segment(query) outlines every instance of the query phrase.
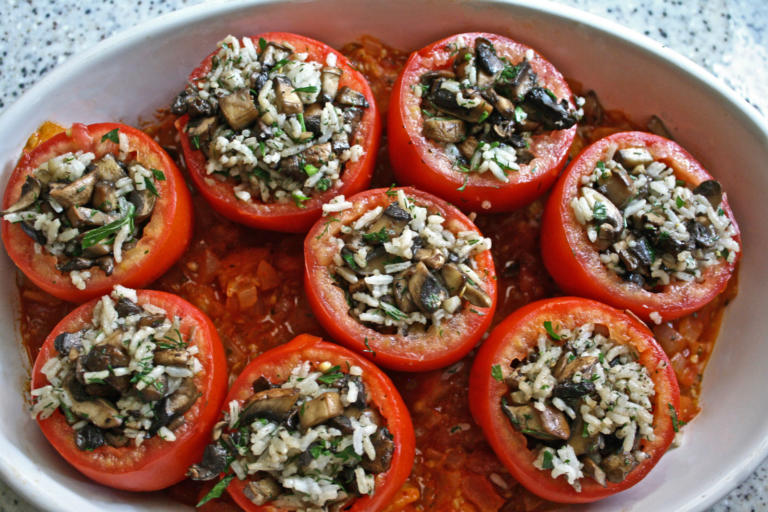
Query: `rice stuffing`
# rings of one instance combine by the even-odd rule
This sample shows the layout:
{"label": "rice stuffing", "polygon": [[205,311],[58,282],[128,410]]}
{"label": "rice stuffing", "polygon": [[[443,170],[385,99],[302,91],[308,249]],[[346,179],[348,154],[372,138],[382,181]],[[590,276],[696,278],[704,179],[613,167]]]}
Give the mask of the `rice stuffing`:
{"label": "rice stuffing", "polygon": [[574,329],[553,327],[552,322],[545,322],[536,344],[524,360],[513,363],[511,372],[504,379],[509,388],[499,405],[514,427],[526,435],[529,445],[536,455],[534,466],[540,470],[549,472],[552,478],[563,478],[580,493],[582,479],[589,478],[604,486],[609,482],[620,483],[647,455],[643,450],[643,441],[654,441],[652,398],[656,391],[647,369],[637,361],[637,356],[629,345],[620,344],[611,338],[608,327],[601,324],[586,324]]}
{"label": "rice stuffing", "polygon": [[490,249],[491,241],[475,230],[452,230],[444,217],[406,196],[402,190],[388,192],[393,199],[387,206],[377,206],[366,211],[348,225],[342,227],[339,235],[330,239],[339,249],[330,268],[337,285],[343,289],[350,305],[349,314],[364,324],[381,332],[408,334],[427,331],[436,328],[469,305],[485,308],[491,306],[491,299],[482,286],[483,280],[477,273],[475,256]]}
{"label": "rice stuffing", "polygon": [[31,390],[33,417],[44,419],[59,410],[74,429],[75,445],[81,450],[91,451],[106,445],[117,447],[141,445],[145,440],[157,436],[167,442],[176,441],[175,430],[185,423],[184,415],[194,404],[200,394],[194,377],[202,370],[193,336],[181,335],[179,317],[171,317],[162,309],[150,304],[138,305],[136,291],[116,285],[111,294],[103,296],[95,307],[91,321],[78,331],[59,333],[54,342],[56,354],[43,365],[42,370],[49,384]]}
{"label": "rice stuffing", "polygon": [[338,187],[347,162],[357,162],[364,154],[357,128],[369,104],[362,93],[339,84],[344,71],[336,65],[336,55],[331,53],[325,62],[316,62],[286,43],[229,36],[218,43],[218,50],[212,59],[210,70],[180,93],[172,105],[173,113],[191,115],[187,132],[194,149],[202,150],[206,157],[206,174],[232,183],[234,196],[242,202],[284,203],[293,201],[300,208],[313,197]]}
{"label": "rice stuffing", "polygon": [[599,161],[591,174],[582,178],[579,193],[570,203],[576,220],[585,227],[588,239],[598,249],[601,262],[624,280],[654,292],[673,282],[686,281],[702,281],[707,268],[722,262],[733,263],[740,250],[736,228],[723,209],[723,192],[720,183],[714,180],[707,180],[695,186],[677,178],[673,169],[653,157],[649,150],[641,146],[615,150],[612,157]]}
{"label": "rice stuffing", "polygon": [[583,113],[569,104],[569,98],[560,99],[540,82],[531,65],[535,55],[530,50],[520,62],[512,63],[505,57],[499,57],[493,43],[479,36],[471,47],[462,37],[449,44],[454,57],[452,68],[426,72],[413,90],[421,99],[424,136],[441,147],[455,170],[467,174],[487,174],[499,182],[508,183],[510,174],[520,172],[522,164],[527,164],[536,157],[531,151],[532,136],[550,131],[567,129],[574,125]]}
{"label": "rice stuffing", "polygon": [[[135,247],[152,215],[159,194],[156,183],[165,180],[163,171],[148,168],[132,158],[133,153],[121,151],[116,156],[108,153],[98,159],[92,152],[68,152],[49,159],[27,176],[18,201],[3,212],[3,219],[18,225],[36,243],[35,248],[57,257],[56,269],[67,274],[76,289],[84,290],[90,277],[98,270],[109,277],[128,251]],[[124,135],[115,129],[116,136],[125,139],[121,146],[127,146],[128,142]]]}
{"label": "rice stuffing", "polygon": [[201,462],[190,468],[189,475],[195,480],[211,480],[230,469],[234,478],[249,481],[242,492],[256,505],[270,504],[283,510],[340,510],[361,496],[375,494],[375,475],[389,469],[394,451],[394,440],[378,411],[371,406],[362,377],[362,369],[355,365],[340,366],[325,362],[315,366],[307,361],[293,368],[287,380],[280,384],[273,384],[263,376],[253,382],[254,394],[244,402],[231,401],[219,427],[214,429],[214,443],[208,446]]}

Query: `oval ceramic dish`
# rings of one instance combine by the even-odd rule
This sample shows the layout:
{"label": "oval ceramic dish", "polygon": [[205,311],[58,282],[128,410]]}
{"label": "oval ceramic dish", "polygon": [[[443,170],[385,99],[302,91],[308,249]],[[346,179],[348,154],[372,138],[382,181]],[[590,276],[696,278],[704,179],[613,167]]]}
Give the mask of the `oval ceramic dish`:
{"label": "oval ceramic dish", "polygon": [[[768,204],[762,195],[768,188],[768,173],[763,171],[768,155],[768,126],[751,107],[704,70],[646,38],[632,33],[613,23],[561,5],[480,0],[447,2],[432,0],[337,0],[298,2],[254,1],[195,6],[153,20],[85,51],[45,77],[0,116],[0,182],[4,186],[27,137],[46,119],[63,124],[117,120],[131,123],[150,118],[155,109],[168,104],[183,85],[188,72],[226,34],[247,34],[270,30],[286,30],[317,38],[337,47],[363,34],[371,34],[396,47],[414,49],[452,33],[480,30],[503,34],[537,49],[566,75],[597,91],[607,108],[619,108],[641,123],[652,113],[661,117],[675,136],[724,185],[741,226],[745,248],[740,271],[742,276],[738,298],[728,307],[715,353],[707,370],[701,400],[702,412],[685,430],[683,446],[667,454],[649,476],[632,489],[591,505],[590,510],[613,511],[700,510],[716,501],[750,473],[768,453],[768,415],[761,406],[768,379],[762,363],[768,359],[764,308],[768,301],[768,268],[756,248],[768,246],[764,219],[768,216]],[[64,462],[46,442],[27,413],[23,393],[29,366],[16,334],[0,337],[0,388],[0,471],[6,481],[33,503],[46,510],[114,511],[134,510],[169,511],[186,509],[157,495],[119,493],[86,480]],[[9,334],[17,330],[15,270],[5,255],[0,262],[0,329]],[[412,30],[402,30],[403,19],[420,20]]]}

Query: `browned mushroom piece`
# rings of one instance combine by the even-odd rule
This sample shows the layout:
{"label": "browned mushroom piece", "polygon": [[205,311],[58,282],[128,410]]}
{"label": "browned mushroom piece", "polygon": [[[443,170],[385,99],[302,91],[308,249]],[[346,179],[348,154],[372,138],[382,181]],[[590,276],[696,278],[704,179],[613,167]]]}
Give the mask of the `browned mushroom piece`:
{"label": "browned mushroom piece", "polygon": [[605,173],[598,179],[598,184],[601,190],[608,199],[614,204],[620,208],[626,205],[637,193],[634,183],[625,169],[621,168],[617,168]]}
{"label": "browned mushroom piece", "polygon": [[299,391],[292,389],[272,388],[256,393],[252,396],[243,404],[240,416],[240,424],[246,424],[258,418],[264,418],[280,422],[285,420],[291,412],[299,397]]}
{"label": "browned mushroom piece", "polygon": [[299,414],[299,421],[301,429],[305,431],[310,428],[320,424],[332,418],[343,414],[344,409],[338,392],[325,392],[318,397],[304,403],[300,409]]}
{"label": "browned mushroom piece", "polygon": [[341,105],[355,107],[368,108],[369,105],[364,95],[359,92],[354,90],[347,86],[343,86],[338,92],[336,96],[336,102]]}
{"label": "browned mushroom piece", "polygon": [[336,96],[338,92],[340,79],[342,75],[342,70],[337,67],[325,66],[321,72],[321,94],[324,102],[332,101]]}
{"label": "browned mushroom piece", "polygon": [[474,55],[473,50],[465,47],[459,50],[454,59],[453,68],[455,75],[461,80],[469,78],[469,71]]}
{"label": "browned mushroom piece", "polygon": [[414,256],[418,261],[422,261],[428,267],[432,270],[439,270],[446,263],[446,257],[440,249],[434,247],[432,248],[421,248],[415,251]]}
{"label": "browned mushroom piece", "polygon": [[106,154],[100,159],[90,164],[88,168],[97,180],[112,182],[115,182],[121,178],[126,177],[127,175],[121,163],[116,160],[112,154]]}
{"label": "browned mushroom piece", "polygon": [[273,83],[277,105],[279,112],[290,115],[293,114],[303,113],[304,109],[301,99],[295,90],[290,79],[283,75],[278,75],[273,78]]}
{"label": "browned mushroom piece", "polygon": [[93,207],[104,212],[111,212],[117,209],[118,205],[118,198],[114,183],[102,180],[96,183],[91,201]]}
{"label": "browned mushroom piece", "polygon": [[473,136],[469,136],[463,141],[457,145],[458,148],[463,157],[467,159],[467,160],[471,160],[479,144],[479,142],[477,138]]}
{"label": "browned mushroom piece", "polygon": [[40,181],[31,175],[26,177],[26,179],[21,189],[21,194],[18,200],[10,207],[1,213],[6,214],[21,211],[34,204],[40,195],[42,187]]}
{"label": "browned mushroom piece", "polygon": [[394,444],[393,437],[389,431],[385,428],[379,428],[370,439],[376,452],[376,457],[372,460],[365,456],[361,462],[361,467],[365,470],[372,473],[381,473],[389,469],[394,451]]}
{"label": "browned mushroom piece", "polygon": [[722,201],[723,192],[722,191],[722,187],[718,181],[714,180],[706,180],[693,189],[693,193],[702,195],[707,198],[708,201],[713,208],[718,208]]}
{"label": "browned mushroom piece", "polygon": [[281,494],[281,486],[272,478],[268,476],[255,480],[251,480],[243,489],[243,493],[250,501],[256,505],[263,505],[272,501]]}
{"label": "browned mushroom piece", "polygon": [[424,120],[424,135],[428,138],[439,142],[454,143],[462,141],[466,135],[466,128],[464,122],[458,119],[436,118],[429,118]]}
{"label": "browned mushroom piece", "polygon": [[595,461],[588,457],[583,460],[582,472],[587,476],[593,479],[599,484],[604,487],[606,486],[606,474],[603,470]]}
{"label": "browned mushroom piece", "polygon": [[86,174],[69,184],[49,183],[49,196],[65,208],[84,205],[90,201],[97,178],[96,172]]}
{"label": "browned mushroom piece", "polygon": [[537,439],[546,440],[567,440],[570,436],[570,428],[564,415],[559,411],[550,406],[545,406],[545,411],[540,411],[530,405],[513,406],[508,404],[503,404],[502,409],[515,427],[524,434]]}
{"label": "browned mushroom piece", "polygon": [[446,263],[441,270],[441,275],[447,287],[451,294],[458,294],[462,289],[466,281],[466,278],[459,268],[453,263]]}
{"label": "browned mushroom piece", "polygon": [[241,88],[219,99],[219,105],[222,113],[230,127],[235,130],[240,130],[246,127],[255,121],[260,116],[259,111],[248,88]]}
{"label": "browned mushroom piece", "polygon": [[264,66],[271,67],[284,59],[288,58],[293,52],[288,46],[282,45],[268,40],[264,49],[260,55],[260,61]]}
{"label": "browned mushroom piece", "polygon": [[185,367],[190,359],[189,353],[184,349],[161,349],[154,352],[153,360],[155,364],[167,366],[178,366]]}
{"label": "browned mushroom piece", "polygon": [[134,218],[136,223],[141,223],[150,218],[153,211],[157,197],[149,190],[133,190],[128,195],[128,201],[132,203],[135,207]]}
{"label": "browned mushroom piece", "polygon": [[417,307],[425,313],[431,314],[441,307],[443,301],[448,298],[448,294],[445,288],[431,273],[427,267],[423,262],[419,262],[413,267],[413,273],[408,282],[408,289]]}
{"label": "browned mushroom piece", "polygon": [[589,378],[594,367],[598,361],[598,358],[594,356],[582,356],[569,361],[565,366],[562,371],[555,373],[554,376],[558,381],[571,380],[578,372],[584,379]]}
{"label": "browned mushroom piece", "polygon": [[140,398],[146,402],[157,401],[164,397],[168,388],[168,379],[166,373],[149,382],[145,384],[147,385],[139,391]]}
{"label": "browned mushroom piece", "polygon": [[187,132],[190,138],[197,137],[198,146],[205,147],[211,139],[218,124],[218,118],[215,116],[208,116],[210,117],[199,118],[190,122],[187,127]]}
{"label": "browned mushroom piece", "polygon": [[601,465],[609,482],[616,483],[622,482],[637,464],[638,462],[631,453],[617,453],[608,456],[603,459]]}
{"label": "browned mushroom piece", "polygon": [[593,215],[597,221],[610,223],[616,228],[623,228],[624,224],[624,218],[621,212],[611,200],[593,188],[587,187],[582,187],[581,194],[593,208]]}
{"label": "browned mushroom piece", "polygon": [[120,217],[95,209],[82,206],[71,206],[66,209],[65,214],[68,220],[72,226],[77,228],[91,226],[102,226],[110,223],[118,219]]}
{"label": "browned mushroom piece", "polygon": [[319,167],[330,160],[333,154],[330,141],[322,144],[316,144],[305,150],[301,154],[302,158],[305,162]]}
{"label": "browned mushroom piece", "polygon": [[648,165],[654,162],[654,158],[648,149],[640,147],[630,148],[619,149],[614,156],[614,159],[627,169],[633,169],[639,165]]}
{"label": "browned mushroom piece", "polygon": [[494,75],[499,72],[505,67],[503,62],[497,55],[493,45],[489,40],[479,37],[475,39],[474,46],[478,68],[482,70],[490,75]]}
{"label": "browned mushroom piece", "polygon": [[86,419],[91,423],[100,428],[107,429],[118,427],[122,424],[123,420],[119,412],[109,401],[102,398],[98,398],[91,400],[80,401],[75,399],[65,387],[65,392],[70,394],[71,403],[70,410],[77,416],[81,418]]}

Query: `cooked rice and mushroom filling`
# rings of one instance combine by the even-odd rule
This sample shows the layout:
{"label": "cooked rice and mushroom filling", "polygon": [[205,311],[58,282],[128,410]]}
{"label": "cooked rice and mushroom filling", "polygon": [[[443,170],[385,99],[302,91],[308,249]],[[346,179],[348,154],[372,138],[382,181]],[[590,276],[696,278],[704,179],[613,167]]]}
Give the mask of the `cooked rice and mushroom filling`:
{"label": "cooked rice and mushroom filling", "polygon": [[394,450],[393,437],[386,426],[385,421],[371,404],[362,378],[363,370],[354,364],[344,368],[325,362],[315,365],[307,361],[293,368],[287,382],[274,386],[263,376],[252,383],[255,394],[241,404],[237,401],[230,402],[223,421],[213,430],[214,443],[206,448],[201,463],[190,467],[189,475],[195,480],[211,480],[226,472],[248,482],[243,493],[256,505],[270,504],[284,510],[307,510],[314,511],[341,510],[362,495],[372,495],[375,491],[375,475],[389,470]]}
{"label": "cooked rice and mushroom filling", "polygon": [[338,57],[331,52],[323,63],[310,60],[307,53],[296,52],[288,44],[245,37],[241,40],[230,35],[218,43],[219,49],[213,58],[211,70],[199,80],[189,85],[173,102],[172,111],[177,114],[188,113],[191,118],[187,130],[193,146],[203,151],[207,157],[206,170],[211,179],[234,180],[234,194],[241,201],[282,202],[293,201],[300,206],[314,195],[336,187],[341,179],[346,162],[355,162],[364,155],[364,149],[357,141],[356,130],[369,103],[363,94],[346,86],[338,87],[344,70],[336,66]]}
{"label": "cooked rice and mushroom filling", "polygon": [[[378,206],[365,212],[349,225],[342,226],[340,235],[331,239],[339,247],[330,270],[338,285],[345,291],[350,308],[349,313],[362,323],[381,332],[396,332],[402,334],[425,332],[461,311],[467,303],[480,307],[491,307],[491,298],[482,287],[483,278],[476,273],[475,255],[490,249],[492,241],[473,230],[454,231],[444,217],[419,204],[399,189],[387,207]],[[324,206],[324,211],[340,210],[338,205],[344,203],[341,197]],[[332,216],[327,222],[334,222]]]}
{"label": "cooked rice and mushroom filling", "polygon": [[733,262],[740,250],[736,229],[722,207],[723,192],[720,183],[714,180],[705,181],[695,187],[675,177],[674,170],[655,158],[645,147],[616,149],[611,156],[598,162],[593,173],[582,178],[579,196],[572,200],[571,205],[577,221],[586,227],[587,236],[600,252],[600,258],[604,265],[625,280],[636,283],[651,291],[656,291],[673,281],[701,281],[703,270],[722,261]]}
{"label": "cooked rice and mushroom filling", "polygon": [[581,491],[581,480],[586,476],[605,486],[607,481],[620,483],[647,455],[643,450],[643,440],[654,441],[652,397],[655,393],[654,385],[646,368],[637,361],[638,355],[628,346],[611,339],[609,329],[603,324],[585,324],[573,330],[553,327],[551,322],[545,322],[544,326],[548,334],[539,334],[537,346],[531,350],[524,361],[514,361],[512,373],[504,380],[509,388],[500,405],[514,427],[527,436],[528,446],[538,455],[533,465],[543,471],[550,471],[552,478],[564,477],[577,491]]}
{"label": "cooked rice and mushroom filling", "polygon": [[521,62],[512,64],[504,57],[499,57],[493,44],[485,38],[476,38],[472,47],[460,36],[449,48],[455,55],[452,68],[426,72],[421,78],[420,86],[413,90],[422,98],[423,126],[424,136],[444,147],[455,168],[464,173],[489,173],[500,182],[509,183],[509,172],[520,172],[520,165],[530,162],[535,156],[530,152],[531,136],[547,131],[567,129],[574,125],[582,112],[573,110],[567,99],[558,100],[552,91],[541,84],[530,63],[534,54],[530,50]]}
{"label": "cooked rice and mushroom filling", "polygon": [[121,151],[117,158],[109,153],[98,159],[90,152],[65,153],[48,160],[27,177],[17,202],[3,212],[3,219],[20,225],[23,231],[35,241],[35,250],[38,254],[43,250],[57,257],[57,269],[68,274],[73,284],[79,289],[84,290],[94,267],[100,268],[107,276],[112,274],[116,264],[121,262],[125,252],[135,246],[142,235],[143,228],[150,219],[159,194],[154,183],[165,180],[164,173],[127,159],[127,141],[117,131],[114,139],[120,141]]}
{"label": "cooked rice and mushroom filling", "polygon": [[117,285],[111,295],[104,295],[95,307],[91,321],[77,332],[62,332],[55,339],[56,356],[50,358],[41,369],[50,384],[30,391],[33,398],[32,415],[43,419],[60,410],[74,430],[75,444],[81,450],[93,450],[105,445],[121,448],[131,443],[139,447],[144,440],[157,436],[168,442],[176,441],[174,431],[184,423],[183,415],[192,407],[200,395],[193,378],[204,368],[196,356],[198,350],[193,331],[184,339],[179,330],[180,318],[170,318],[165,310],[151,304],[138,305],[137,292]]}

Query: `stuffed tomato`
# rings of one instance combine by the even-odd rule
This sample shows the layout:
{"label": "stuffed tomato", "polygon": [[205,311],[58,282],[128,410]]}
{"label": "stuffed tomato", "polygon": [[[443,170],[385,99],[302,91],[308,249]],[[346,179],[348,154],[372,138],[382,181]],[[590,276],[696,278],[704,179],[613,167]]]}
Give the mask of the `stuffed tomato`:
{"label": "stuffed tomato", "polygon": [[337,194],[353,194],[365,189],[370,183],[379,143],[380,121],[373,95],[365,78],[351,66],[344,56],[323,43],[295,34],[276,32],[240,38],[227,36],[189,77],[190,85],[174,101],[172,112],[184,115],[177,122],[186,164],[194,183],[214,209],[229,219],[252,227],[288,232],[305,232],[321,214],[321,206]]}
{"label": "stuffed tomato", "polygon": [[137,287],[148,284],[167,270],[183,253],[191,237],[192,217],[190,197],[182,176],[171,159],[159,145],[143,132],[129,126],[111,123],[87,125],[77,124],[23,154],[12,174],[3,198],[2,238],[10,258],[32,282],[50,294],[69,301],[81,302],[106,293],[116,284]]}
{"label": "stuffed tomato", "polygon": [[557,177],[575,135],[577,116],[568,85],[555,67],[528,47],[502,36],[485,33],[464,33],[438,41],[412,54],[394,86],[388,117],[389,155],[398,181],[425,190],[453,203],[464,210],[483,211],[508,211],[524,206],[548,190]]}
{"label": "stuffed tomato", "polygon": [[218,416],[227,388],[227,372],[224,351],[214,326],[201,311],[175,295],[151,290],[133,290],[118,286],[110,294],[82,305],[63,319],[46,339],[34,364],[31,387],[33,402],[32,411],[48,441],[72,466],[96,482],[115,488],[134,491],[148,491],[162,489],[182,480],[189,465],[200,458]]}
{"label": "stuffed tomato", "polygon": [[679,391],[673,370],[665,354],[645,325],[631,316],[598,302],[582,298],[562,297],[534,302],[516,311],[495,328],[478,353],[471,372],[469,391],[471,412],[497,455],[517,481],[542,498],[563,503],[583,503],[597,500],[631,487],[643,478],[666,452],[681,424],[678,420]]}
{"label": "stuffed tomato", "polygon": [[365,359],[342,347],[305,334],[284,345],[266,352],[251,362],[234,383],[226,399],[227,411],[201,461],[189,470],[193,479],[208,480],[224,475],[221,481],[202,502],[217,496],[225,485],[236,502],[246,511],[273,510],[326,510],[377,511],[388,505],[410,473],[414,455],[414,433],[408,411],[395,387],[384,373]]}
{"label": "stuffed tomato", "polygon": [[620,308],[628,309],[647,321],[658,323],[680,317],[699,309],[724,289],[741,254],[739,230],[721,185],[709,175],[695,159],[677,144],[659,136],[641,132],[623,132],[606,137],[589,146],[572,162],[555,187],[548,201],[543,218],[541,244],[543,261],[556,282],[568,293],[591,297]]}
{"label": "stuffed tomato", "polygon": [[489,326],[496,306],[496,279],[489,239],[484,237],[470,220],[454,207],[432,195],[411,188],[369,190],[348,199],[338,197],[323,207],[326,214],[310,231],[305,241],[305,287],[312,309],[322,325],[336,340],[365,355],[383,367],[409,371],[424,371],[449,365],[463,357],[479,340]]}

